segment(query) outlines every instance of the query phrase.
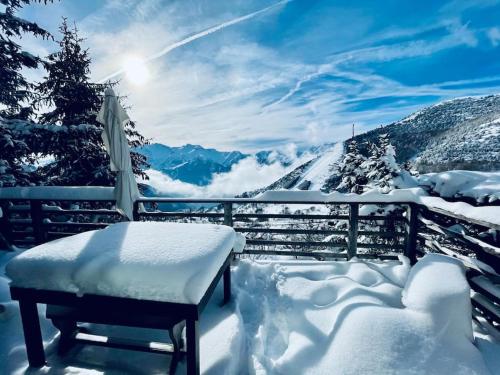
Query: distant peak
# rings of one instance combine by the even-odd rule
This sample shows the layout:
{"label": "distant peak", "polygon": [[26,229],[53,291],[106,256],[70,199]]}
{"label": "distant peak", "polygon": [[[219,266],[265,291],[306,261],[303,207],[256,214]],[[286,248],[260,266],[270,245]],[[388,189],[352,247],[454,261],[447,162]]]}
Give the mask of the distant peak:
{"label": "distant peak", "polygon": [[189,144],[185,144],[185,145],[181,147],[186,148],[202,149],[203,149],[203,147],[199,145],[196,145],[188,143]]}

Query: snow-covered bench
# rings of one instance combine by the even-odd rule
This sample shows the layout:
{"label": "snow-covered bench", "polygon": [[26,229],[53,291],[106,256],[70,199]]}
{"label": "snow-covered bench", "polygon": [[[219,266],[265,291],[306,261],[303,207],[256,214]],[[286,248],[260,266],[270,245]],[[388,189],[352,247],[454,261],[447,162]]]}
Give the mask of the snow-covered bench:
{"label": "snow-covered bench", "polygon": [[[146,326],[148,320],[153,328],[169,328],[182,321],[186,321],[186,347],[188,373],[193,374],[199,373],[199,344],[198,319],[219,281],[224,275],[224,302],[230,298],[230,263],[233,247],[238,245],[237,236],[232,228],[220,225],[146,222],[126,222],[112,225],[105,229],[83,233],[44,244],[23,252],[7,265],[6,271],[11,280],[11,297],[19,301],[28,357],[31,366],[38,367],[45,363],[45,359],[36,304],[41,303],[65,307],[74,321],[84,321],[107,324]],[[58,310],[53,308],[49,310],[49,316],[58,320]]]}

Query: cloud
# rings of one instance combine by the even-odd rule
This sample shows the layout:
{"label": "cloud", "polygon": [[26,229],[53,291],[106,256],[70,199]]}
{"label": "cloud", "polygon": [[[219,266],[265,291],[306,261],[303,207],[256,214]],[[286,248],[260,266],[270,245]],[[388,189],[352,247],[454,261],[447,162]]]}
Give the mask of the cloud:
{"label": "cloud", "polygon": [[[79,2],[62,2],[56,7],[75,10],[70,19],[75,18],[93,58],[92,77],[97,80],[119,70],[127,55],[158,57],[148,62],[152,80],[145,87],[133,86],[124,78],[116,90],[129,98],[130,114],[143,134],[157,142],[173,145],[193,143],[225,150],[254,151],[284,147],[292,143],[300,147],[342,140],[349,136],[353,121],[358,132],[400,119],[425,105],[456,96],[489,94],[500,91],[500,77],[494,76],[499,49],[481,47],[499,44],[498,29],[483,12],[493,13],[496,1],[482,0],[475,2],[463,0],[450,1],[448,6],[426,3],[408,13],[408,4],[379,6],[367,0],[346,6],[335,2],[285,2],[277,0],[243,0],[208,2],[196,0],[105,0],[94,8],[89,4],[79,13]],[[44,12],[57,6],[39,7]]]}
{"label": "cloud", "polygon": [[[363,63],[388,62],[400,59],[404,59],[431,55],[437,52],[462,45],[473,47],[477,45],[478,41],[475,33],[468,28],[468,24],[463,24],[458,20],[454,20],[446,23],[446,27],[448,34],[436,40],[414,40],[391,44],[384,44],[377,46],[358,49],[340,53],[331,57],[331,62],[327,64],[322,64],[316,67],[314,71],[298,79],[294,86],[282,97],[270,104],[270,106],[278,105],[289,99],[294,95],[301,90],[305,83],[319,78],[327,74],[342,74],[341,70],[342,66]],[[406,36],[409,32],[400,29],[399,33]],[[398,35],[393,31],[391,37]],[[385,91],[390,93],[389,86]],[[383,34],[383,39],[388,36]]]}
{"label": "cloud", "polygon": [[460,14],[472,8],[487,8],[492,7],[500,3],[500,0],[476,0],[472,1],[468,0],[452,0],[441,6],[443,7],[439,10],[443,13],[448,14]]}
{"label": "cloud", "polygon": [[492,27],[494,28],[491,28],[487,31],[487,35],[491,43],[494,47],[497,47],[500,43],[500,28],[496,27]]}
{"label": "cloud", "polygon": [[[151,61],[163,56],[180,47],[219,31],[225,28],[242,22],[253,18],[261,14],[269,11],[277,6],[284,5],[293,0],[282,0],[269,6],[253,12],[219,24],[197,33],[167,46],[146,58],[146,61]],[[122,68],[110,74],[104,78],[100,79],[100,82],[105,82],[118,76],[124,72]]]}
{"label": "cloud", "polygon": [[178,180],[174,180],[168,176],[156,170],[147,170],[150,180],[144,182],[150,185],[160,193],[171,196],[208,197],[232,197],[241,193],[255,190],[266,186],[276,181],[297,165],[295,163],[293,167],[284,167],[279,163],[274,163],[270,165],[260,165],[254,157],[249,157],[242,160],[233,166],[230,171],[226,173],[214,174],[211,185],[205,186],[200,186],[187,183]]}

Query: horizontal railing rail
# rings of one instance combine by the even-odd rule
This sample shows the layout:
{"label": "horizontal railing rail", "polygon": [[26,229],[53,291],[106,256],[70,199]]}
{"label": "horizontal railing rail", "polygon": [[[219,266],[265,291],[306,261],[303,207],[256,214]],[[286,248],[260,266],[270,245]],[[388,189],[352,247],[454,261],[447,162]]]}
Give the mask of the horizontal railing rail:
{"label": "horizontal railing rail", "polygon": [[[409,227],[407,218],[403,214],[412,204],[404,201],[385,203],[367,201],[362,204],[393,205],[402,205],[406,207],[396,214],[386,215],[359,215],[359,204],[351,201],[336,201],[327,203],[323,200],[269,200],[249,198],[214,199],[180,198],[157,198],[149,197],[140,199],[135,203],[134,220],[189,218],[205,219],[234,227],[236,231],[244,233],[247,238],[247,245],[242,253],[254,255],[280,255],[302,257],[314,257],[318,259],[364,257],[368,254],[385,252],[386,257],[397,258],[397,253],[403,252],[412,259],[416,259],[415,246],[408,234]],[[266,208],[280,206],[298,207],[302,205],[324,207],[320,212],[305,212],[299,210],[295,212],[265,212]],[[360,223],[379,222],[392,222],[392,227],[398,227],[399,231],[394,229],[389,231],[373,230],[359,230]],[[163,204],[174,204],[194,205],[199,208],[194,211],[160,211],[156,208]],[[213,205],[209,212],[199,207],[204,204]],[[343,225],[343,229],[338,229],[334,226],[340,221]],[[357,248],[369,250],[358,254]],[[385,240],[376,242],[376,238]],[[258,206],[260,210],[252,210]],[[141,205],[146,209],[140,209]]]}

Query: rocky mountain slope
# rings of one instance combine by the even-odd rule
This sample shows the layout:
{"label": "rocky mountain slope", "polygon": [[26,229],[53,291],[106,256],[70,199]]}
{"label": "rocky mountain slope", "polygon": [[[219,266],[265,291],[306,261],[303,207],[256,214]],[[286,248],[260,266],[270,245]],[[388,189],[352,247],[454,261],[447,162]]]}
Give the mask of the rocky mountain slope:
{"label": "rocky mountain slope", "polygon": [[323,147],[319,150],[320,154],[316,157],[299,166],[275,182],[270,185],[254,191],[245,193],[240,196],[244,197],[253,197],[265,191],[272,190],[286,189],[293,190],[319,190],[328,192],[334,189],[339,184],[337,169],[338,165],[343,153],[343,145],[340,141],[339,143],[328,144],[328,147]]}
{"label": "rocky mountain slope", "polygon": [[420,172],[429,172],[456,169],[485,170],[500,170],[500,95],[491,95],[483,97],[468,97],[445,101],[424,109],[409,116],[402,120],[354,137],[362,147],[368,141],[373,141],[382,133],[387,133],[396,149],[398,163],[413,159]]}

